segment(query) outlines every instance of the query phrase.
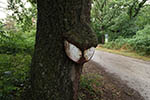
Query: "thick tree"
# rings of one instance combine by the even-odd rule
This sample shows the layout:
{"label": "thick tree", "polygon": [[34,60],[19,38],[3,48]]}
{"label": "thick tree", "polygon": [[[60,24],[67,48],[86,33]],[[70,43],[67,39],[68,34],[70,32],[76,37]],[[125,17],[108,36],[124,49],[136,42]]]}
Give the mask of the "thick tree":
{"label": "thick tree", "polygon": [[[30,86],[25,92],[26,95],[24,97],[25,100],[77,100],[77,94],[79,81],[81,72],[82,72],[82,67],[85,61],[85,57],[83,57],[85,52],[84,51],[94,46],[96,46],[97,42],[96,36],[92,31],[89,25],[90,23],[90,0],[37,0],[37,7],[38,11],[37,20],[37,25],[36,42],[35,49],[32,61],[31,69],[30,74]],[[74,45],[78,48],[79,48],[82,54],[82,55],[81,59],[77,62],[72,61],[67,55],[65,51],[65,50],[64,41],[68,41],[66,42]]]}

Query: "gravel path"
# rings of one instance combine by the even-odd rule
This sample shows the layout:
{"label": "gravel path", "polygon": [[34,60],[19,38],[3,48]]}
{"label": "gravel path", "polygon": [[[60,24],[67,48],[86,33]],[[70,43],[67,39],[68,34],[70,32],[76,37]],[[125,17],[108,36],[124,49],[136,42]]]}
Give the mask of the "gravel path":
{"label": "gravel path", "polygon": [[150,62],[148,62],[136,59],[123,56],[106,52],[96,50],[96,51],[92,60],[99,64],[104,68],[105,68],[106,72],[112,73],[115,77],[119,78],[125,82],[126,82],[127,85],[132,88],[139,92],[145,99],[146,100],[150,100]]}

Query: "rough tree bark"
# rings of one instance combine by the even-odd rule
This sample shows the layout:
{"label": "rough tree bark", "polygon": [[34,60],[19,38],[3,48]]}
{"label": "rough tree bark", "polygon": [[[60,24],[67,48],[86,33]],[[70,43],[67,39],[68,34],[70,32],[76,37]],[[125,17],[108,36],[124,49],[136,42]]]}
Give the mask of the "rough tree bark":
{"label": "rough tree bark", "polygon": [[78,64],[70,60],[66,55],[64,47],[64,40],[66,40],[74,44],[79,48],[82,50],[84,50],[96,45],[97,43],[97,39],[95,34],[93,33],[88,24],[90,23],[90,0],[37,0],[38,17],[37,18],[37,25],[36,42],[34,54],[32,61],[30,77],[31,87],[30,85],[30,90],[29,90],[25,92],[29,95],[24,97],[25,100],[77,100],[78,88],[79,81],[83,63],[82,64]]}

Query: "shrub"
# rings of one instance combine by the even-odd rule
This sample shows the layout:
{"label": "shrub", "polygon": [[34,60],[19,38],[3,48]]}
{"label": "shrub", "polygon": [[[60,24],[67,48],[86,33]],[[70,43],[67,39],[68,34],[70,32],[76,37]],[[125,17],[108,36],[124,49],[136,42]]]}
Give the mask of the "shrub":
{"label": "shrub", "polygon": [[133,38],[129,40],[129,43],[132,47],[133,51],[135,51],[141,55],[150,55],[150,35],[138,35]]}
{"label": "shrub", "polygon": [[0,53],[11,54],[21,53],[23,52],[28,54],[32,54],[33,52],[35,40],[35,36],[34,32],[35,34],[34,30],[33,32],[29,34],[30,33],[23,33],[19,32],[14,34],[14,32],[6,32],[0,33],[0,40],[1,38],[0,45]]}
{"label": "shrub", "polygon": [[23,87],[25,82],[26,77],[27,78],[29,70],[30,63],[31,61],[31,57],[30,55],[18,54],[14,55],[0,54],[0,100],[17,100],[17,99],[20,95],[21,91],[23,91]]}
{"label": "shrub", "polygon": [[104,45],[103,47],[110,49],[117,49],[115,50],[121,49],[125,49],[130,51],[134,51],[141,55],[148,55],[146,56],[150,55],[150,35],[148,34],[142,35],[144,34],[138,34],[133,37],[131,38],[125,38],[127,39],[121,38],[119,38],[114,41],[109,42]]}
{"label": "shrub", "polygon": [[103,46],[109,49],[121,49],[123,45],[128,44],[126,43],[127,39],[122,38],[124,37],[119,37],[119,38],[113,41],[107,43]]}

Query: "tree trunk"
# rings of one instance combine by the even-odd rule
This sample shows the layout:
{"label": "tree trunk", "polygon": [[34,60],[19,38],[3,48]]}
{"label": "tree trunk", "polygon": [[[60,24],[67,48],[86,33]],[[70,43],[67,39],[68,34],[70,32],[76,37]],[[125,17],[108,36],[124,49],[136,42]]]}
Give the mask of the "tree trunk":
{"label": "tree trunk", "polygon": [[[37,25],[36,42],[34,54],[32,61],[30,77],[31,85],[30,90],[31,91],[26,94],[30,94],[30,97],[25,96],[25,100],[77,100],[78,88],[79,81],[81,72],[82,72],[82,65],[84,64],[78,64],[70,60],[67,56],[65,52],[64,45],[64,41],[66,37],[68,34],[64,36],[64,34],[80,23],[81,25],[82,21],[82,19],[85,23],[89,23],[90,17],[90,0],[37,0],[38,15],[37,20]],[[88,38],[93,38],[93,41],[89,40],[92,42],[95,41],[95,37],[92,35],[93,36]],[[79,44],[85,44],[83,43],[77,43],[80,47],[81,45]],[[92,46],[93,44],[89,45],[91,46],[85,46],[85,48]]]}
{"label": "tree trunk", "polygon": [[102,34],[102,44],[105,44],[105,35]]}

